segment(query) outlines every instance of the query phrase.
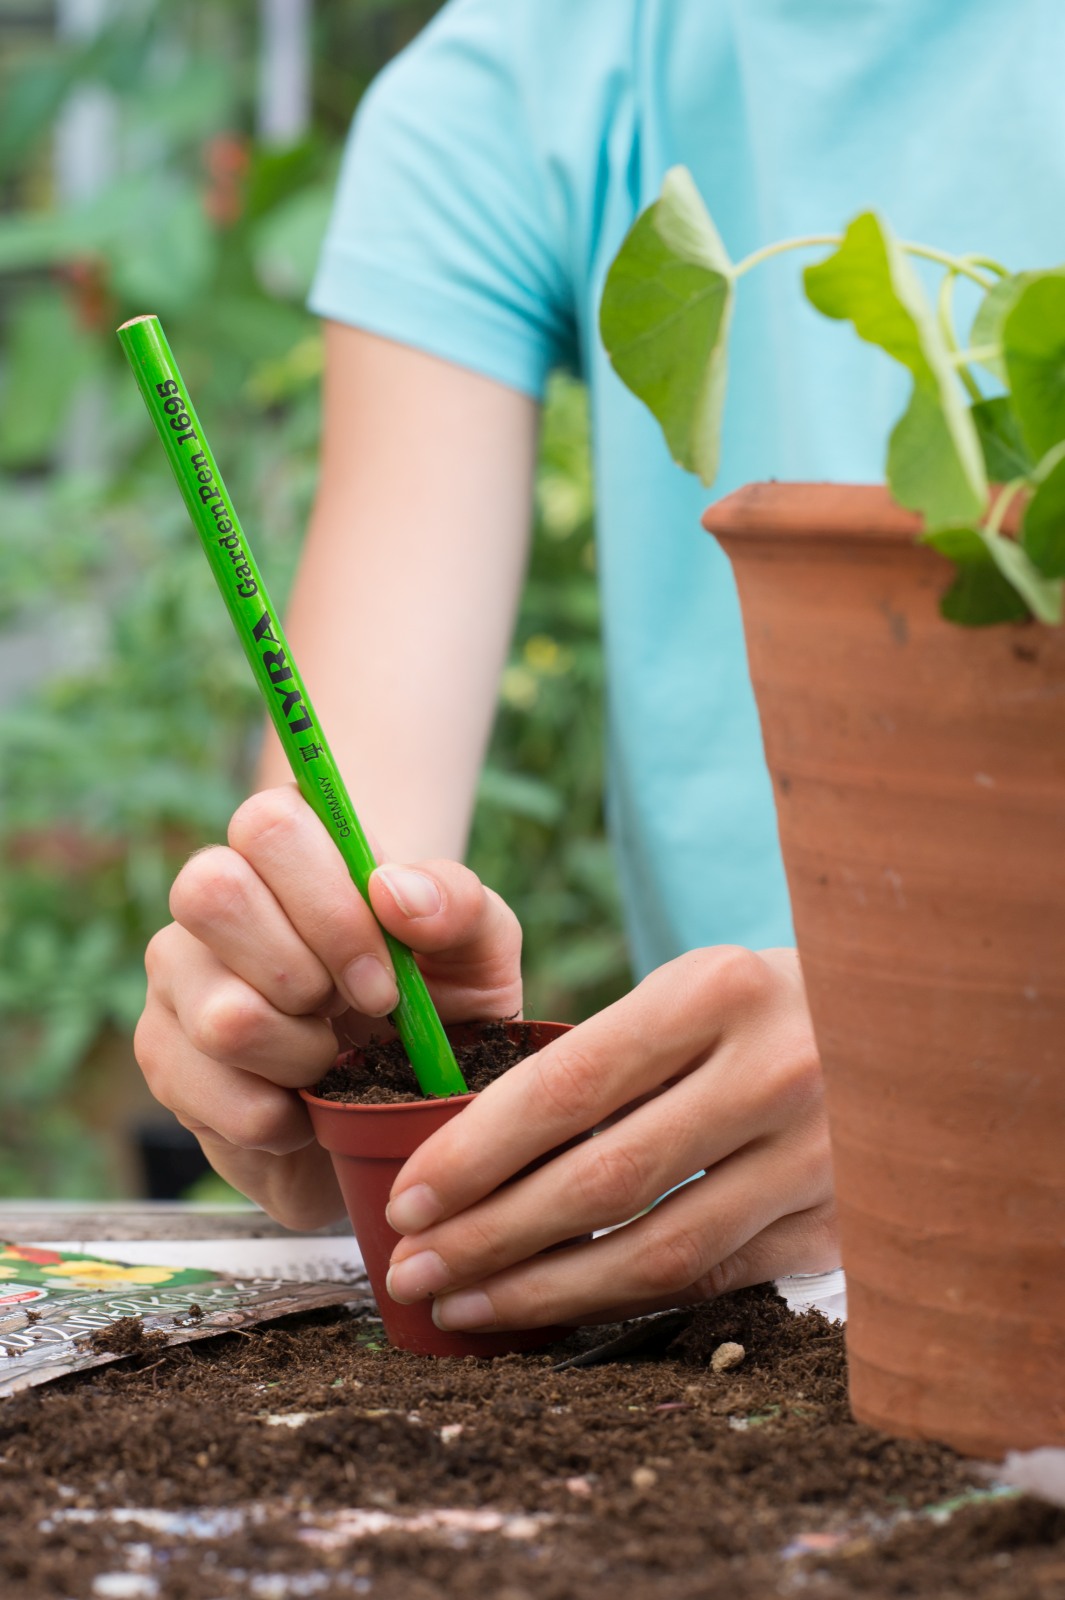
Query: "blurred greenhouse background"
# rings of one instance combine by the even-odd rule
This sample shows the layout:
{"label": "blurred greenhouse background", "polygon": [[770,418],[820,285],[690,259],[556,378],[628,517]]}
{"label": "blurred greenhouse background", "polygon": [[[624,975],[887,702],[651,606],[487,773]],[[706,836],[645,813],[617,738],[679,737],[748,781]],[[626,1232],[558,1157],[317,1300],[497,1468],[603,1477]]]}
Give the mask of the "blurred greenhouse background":
{"label": "blurred greenhouse background", "polygon": [[[302,309],[344,136],[361,89],[436,8],[424,0],[184,0],[0,0],[0,1196],[89,1197],[181,1192],[195,1174],[178,1135],[142,1087],[130,1044],[143,996],[143,946],[167,916],[168,884],[189,850],[224,836],[226,819],[247,789],[261,727],[255,691],[113,336],[121,319],[149,308],[161,313],[273,591],[284,596],[313,490],[321,346],[316,321]],[[601,681],[585,404],[578,385],[558,378],[545,417],[533,562],[475,823],[471,864],[513,904],[526,928],[527,1012],[576,1020],[618,995],[629,981],[612,870],[601,826]]]}

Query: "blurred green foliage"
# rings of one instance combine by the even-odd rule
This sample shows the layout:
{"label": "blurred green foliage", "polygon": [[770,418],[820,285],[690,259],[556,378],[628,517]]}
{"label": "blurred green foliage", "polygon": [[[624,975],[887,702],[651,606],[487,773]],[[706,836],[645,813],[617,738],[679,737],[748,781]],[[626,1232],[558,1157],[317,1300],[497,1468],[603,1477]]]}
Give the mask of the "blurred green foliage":
{"label": "blurred green foliage", "polygon": [[[347,123],[361,87],[435,7],[398,0],[318,8],[313,131],[295,148],[261,147],[251,134],[257,13],[253,4],[191,0],[179,10],[145,0],[115,0],[112,24],[88,43],[31,37],[5,52],[0,90],[0,380],[0,642],[10,668],[20,638],[55,661],[0,707],[0,1195],[97,1196],[122,1191],[112,1136],[135,1076],[130,1037],[143,1000],[143,946],[167,916],[168,885],[188,851],[219,837],[248,785],[261,725],[255,691],[113,337],[116,323],[148,306],[160,311],[275,595],[284,595],[313,493],[321,352],[316,323],[302,308]],[[614,879],[601,824],[601,680],[586,413],[582,389],[559,378],[546,413],[532,566],[474,827],[471,863],[517,909],[526,931],[527,1013],[575,1019],[615,997],[628,982]],[[52,140],[57,117],[81,85],[110,91],[121,157],[114,177],[89,200],[63,206],[53,192]]]}

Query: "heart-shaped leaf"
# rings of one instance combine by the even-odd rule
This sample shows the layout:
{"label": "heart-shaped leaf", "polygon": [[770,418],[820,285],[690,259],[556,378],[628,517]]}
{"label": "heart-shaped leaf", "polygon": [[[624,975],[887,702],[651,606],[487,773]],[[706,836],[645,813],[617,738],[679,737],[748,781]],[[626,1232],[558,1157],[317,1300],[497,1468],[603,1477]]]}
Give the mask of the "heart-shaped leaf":
{"label": "heart-shaped leaf", "polygon": [[888,482],[898,502],[923,514],[930,523],[966,524],[983,516],[987,500],[987,478],[975,424],[962,398],[946,343],[920,282],[885,223],[871,211],[851,221],[838,248],[826,260],[806,270],[804,278],[808,298],[825,316],[851,321],[860,338],[885,350],[910,370],[916,383],[913,398],[892,435],[888,464]]}
{"label": "heart-shaped leaf", "polygon": [[1036,460],[1065,438],[1065,271],[1060,270],[1031,275],[1004,318],[1002,333],[1006,371],[1015,409],[1027,446]]}
{"label": "heart-shaped leaf", "polygon": [[621,378],[658,420],[674,459],[709,485],[717,474],[727,366],[727,338],[732,302],[731,263],[687,169],[675,167],[667,174],[660,199],[642,213],[627,236],[607,276],[600,312],[600,332],[610,360]]}
{"label": "heart-shaped leaf", "polygon": [[1023,522],[1022,544],[1035,566],[1047,577],[1056,578],[1065,577],[1065,457],[1048,471],[1038,486],[1027,508]]}
{"label": "heart-shaped leaf", "polygon": [[1009,383],[1002,349],[1003,327],[1006,317],[1034,274],[1026,272],[998,278],[986,292],[977,309],[970,332],[970,347],[993,350],[997,352],[984,358],[979,362],[1004,383]]}
{"label": "heart-shaped leaf", "polygon": [[1004,483],[1019,477],[1025,477],[1031,472],[1033,464],[1026,448],[1016,415],[1007,396],[997,396],[972,404],[971,412],[983,453],[988,477],[992,482]]}
{"label": "heart-shaped leaf", "polygon": [[1031,615],[1027,603],[999,569],[980,533],[972,528],[953,528],[926,535],[924,540],[957,564],[958,570],[954,581],[939,603],[941,614],[948,620],[966,626],[977,627],[1024,619]]}
{"label": "heart-shaped leaf", "polygon": [[1019,546],[1011,539],[980,528],[949,528],[923,535],[923,540],[958,565],[956,579],[941,601],[940,610],[945,619],[968,626],[982,626],[1028,618],[1033,612],[1045,622],[1060,622],[1062,609],[1062,584],[1042,579]]}

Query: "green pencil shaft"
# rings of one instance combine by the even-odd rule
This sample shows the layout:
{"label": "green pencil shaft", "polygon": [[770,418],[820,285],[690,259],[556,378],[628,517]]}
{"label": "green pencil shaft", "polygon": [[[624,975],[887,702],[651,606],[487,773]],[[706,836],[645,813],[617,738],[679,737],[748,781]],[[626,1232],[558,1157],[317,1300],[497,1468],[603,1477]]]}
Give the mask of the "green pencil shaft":
{"label": "green pencil shaft", "polygon": [[[376,863],[306,691],[286,638],[157,317],[144,315],[124,324],[117,333],[131,366],[301,792],[330,833],[360,893],[369,904],[368,881]],[[467,1088],[411,950],[385,932],[401,1000],[391,1016],[425,1095],[465,1094]]]}

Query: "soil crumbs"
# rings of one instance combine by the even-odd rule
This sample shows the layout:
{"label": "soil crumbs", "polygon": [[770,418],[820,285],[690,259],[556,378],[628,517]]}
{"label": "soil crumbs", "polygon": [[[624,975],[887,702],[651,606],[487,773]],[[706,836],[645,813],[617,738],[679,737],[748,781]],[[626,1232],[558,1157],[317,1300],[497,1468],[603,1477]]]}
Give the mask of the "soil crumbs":
{"label": "soil crumbs", "polygon": [[[258,1329],[158,1351],[19,1394],[0,1405],[0,1592],[6,1600],[288,1600],[288,1596],[388,1600],[603,1600],[624,1594],[638,1600],[765,1600],[804,1593],[822,1600],[950,1600],[1060,1600],[1065,1594],[1065,1511],[990,1490],[979,1470],[943,1448],[885,1438],[851,1421],[846,1404],[842,1333],[814,1312],[799,1319],[766,1287],[739,1294],[662,1322],[657,1341],[601,1364],[555,1368],[624,1330],[581,1330],[551,1352],[479,1362],[422,1358],[389,1349],[374,1317],[330,1309]],[[743,1346],[717,1365],[712,1356],[725,1344]]]}
{"label": "soil crumbs", "polygon": [[[384,1040],[374,1037],[363,1050],[344,1053],[315,1086],[313,1092],[322,1099],[367,1105],[404,1103],[422,1098],[422,1093],[403,1045],[398,1038]],[[456,1060],[469,1090],[478,1093],[514,1065],[535,1051],[530,1047],[517,1045],[507,1034],[505,1021],[483,1023],[479,1037],[454,1045]]]}

